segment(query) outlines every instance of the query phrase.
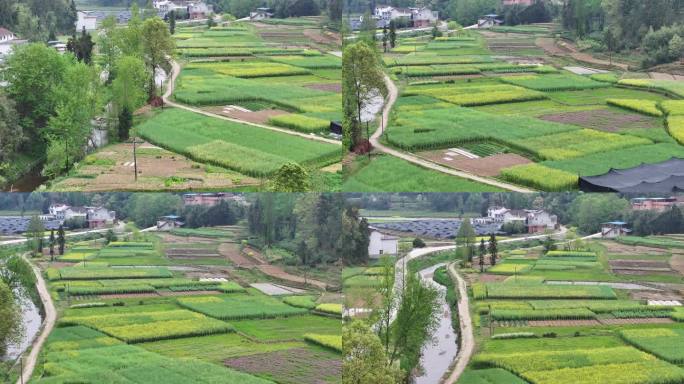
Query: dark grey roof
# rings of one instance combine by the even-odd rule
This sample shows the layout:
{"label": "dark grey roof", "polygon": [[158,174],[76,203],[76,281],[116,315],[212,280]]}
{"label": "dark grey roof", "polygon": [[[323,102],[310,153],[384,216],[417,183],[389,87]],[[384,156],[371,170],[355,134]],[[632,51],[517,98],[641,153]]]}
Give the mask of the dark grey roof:
{"label": "dark grey roof", "polygon": [[[32,217],[26,216],[21,217],[19,216],[0,216],[0,234],[7,235],[20,234],[26,232],[30,221]],[[46,230],[58,229],[60,225],[60,222],[56,220],[51,220],[47,221],[42,221],[43,225]]]}
{"label": "dark grey roof", "polygon": [[612,169],[605,174],[597,176],[587,177],[580,177],[579,186],[582,191],[591,192],[626,192],[645,193],[649,192],[660,193],[666,193],[684,191],[684,159],[676,158],[672,158],[664,162],[653,164],[644,164],[628,169]]}
{"label": "dark grey roof", "polygon": [[[401,232],[411,233],[416,236],[424,236],[441,239],[454,239],[463,221],[459,219],[437,220],[427,220],[397,221],[392,221],[388,222],[374,223],[373,227]],[[492,233],[499,234],[504,233],[500,231],[501,223],[472,223],[473,228],[478,235],[488,235]]]}

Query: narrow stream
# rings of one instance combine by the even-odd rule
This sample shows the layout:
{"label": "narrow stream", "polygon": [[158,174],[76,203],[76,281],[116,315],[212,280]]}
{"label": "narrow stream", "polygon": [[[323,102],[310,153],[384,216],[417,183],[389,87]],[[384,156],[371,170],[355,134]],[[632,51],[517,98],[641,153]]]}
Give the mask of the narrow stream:
{"label": "narrow stream", "polygon": [[29,347],[39,331],[42,321],[39,308],[32,302],[23,289],[15,293],[21,307],[24,332],[23,338],[16,344],[12,344],[8,346],[6,354],[4,356],[0,356],[0,360],[6,361],[10,361],[14,360],[24,352]]}
{"label": "narrow stream", "polygon": [[445,265],[443,262],[420,271],[419,273],[422,279],[428,284],[436,288],[439,292],[439,298],[441,305],[440,309],[437,314],[439,317],[439,323],[432,336],[432,340],[430,340],[424,345],[420,362],[422,369],[421,375],[414,377],[413,383],[418,384],[437,384],[445,373],[456,356],[458,349],[457,340],[457,336],[452,327],[451,316],[451,310],[445,299],[446,291],[445,287],[433,281],[433,275],[435,270]]}

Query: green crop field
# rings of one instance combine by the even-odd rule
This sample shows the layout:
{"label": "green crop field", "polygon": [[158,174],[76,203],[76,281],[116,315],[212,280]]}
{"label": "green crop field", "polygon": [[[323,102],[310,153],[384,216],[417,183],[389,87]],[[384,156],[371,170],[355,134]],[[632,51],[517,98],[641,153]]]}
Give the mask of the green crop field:
{"label": "green crop field", "polygon": [[271,381],[194,359],[171,359],[136,346],[123,345],[115,339],[109,338],[104,334],[87,328],[78,326],[74,327],[57,328],[48,339],[42,377],[31,381],[43,384],[63,384],[81,382],[109,384],[122,383],[150,384],[159,383],[222,383],[267,384]]}
{"label": "green crop field", "polygon": [[397,192],[414,191],[429,185],[430,191],[451,192],[478,191],[498,191],[498,188],[464,179],[453,177],[420,167],[391,156],[382,155],[372,159],[369,164],[351,174],[343,183],[343,190],[347,191],[368,192]]}
{"label": "green crop field", "polygon": [[223,320],[233,320],[282,317],[302,315],[308,313],[308,309],[293,307],[281,302],[276,299],[260,294],[235,294],[237,295],[218,296],[184,297],[178,299],[178,303],[183,307]]}
{"label": "green crop field", "polygon": [[[383,62],[399,90],[399,95],[382,141],[390,146],[411,152],[463,149],[484,158],[469,160],[465,166],[460,156],[445,155],[445,162],[433,159],[436,153],[430,153],[428,160],[485,177],[497,178],[511,183],[545,191],[577,190],[580,176],[595,176],[610,170],[660,162],[684,154],[684,119],[676,112],[682,109],[675,99],[682,97],[684,91],[677,81],[630,79],[631,74],[618,72],[594,75],[578,75],[562,69],[560,63],[533,66],[515,61],[505,61],[500,55],[503,49],[515,49],[516,44],[535,45],[535,37],[519,35],[501,35],[510,27],[502,27],[497,34],[462,31],[433,40],[418,33],[409,37],[399,37],[396,47],[383,56]],[[366,180],[384,179],[376,161],[367,161],[354,169],[344,187],[350,191],[376,191],[358,180],[361,174]],[[403,181],[384,181],[390,191],[444,191],[441,183],[414,183]],[[521,26],[510,29],[512,33],[549,34],[553,27],[541,26]],[[391,170],[395,174],[403,174],[411,165],[401,162]],[[536,61],[540,51],[525,53],[524,47],[519,54]],[[511,155],[523,156],[534,163],[526,164]],[[506,72],[529,72],[513,75],[505,75]],[[510,43],[513,48],[502,48]]]}
{"label": "green crop field", "polygon": [[341,155],[340,148],[334,144],[321,143],[289,135],[212,118],[173,108],[164,112],[149,120],[137,128],[142,136],[155,143],[176,152],[184,154],[196,160],[219,165],[239,172],[256,176],[265,176],[270,175],[286,163],[292,161],[311,167],[321,167],[339,161]]}

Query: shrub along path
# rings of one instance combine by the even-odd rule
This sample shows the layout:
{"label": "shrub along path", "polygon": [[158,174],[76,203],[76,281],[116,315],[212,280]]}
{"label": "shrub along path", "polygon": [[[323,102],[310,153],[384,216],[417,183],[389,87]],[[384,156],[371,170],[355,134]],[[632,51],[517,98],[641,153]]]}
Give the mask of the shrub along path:
{"label": "shrub along path", "polygon": [[382,112],[383,116],[380,125],[369,139],[372,146],[385,153],[429,169],[489,185],[515,192],[531,192],[531,190],[526,188],[487,178],[482,177],[469,173],[445,167],[423,159],[411,154],[390,148],[380,143],[379,138],[386,128],[390,116],[390,112],[398,96],[398,90],[396,86],[389,77],[385,74],[385,81],[389,94]]}
{"label": "shrub along path", "polygon": [[180,65],[175,61],[171,61],[172,67],[172,71],[171,76],[167,84],[167,88],[162,97],[165,104],[166,105],[182,109],[214,118],[252,126],[288,134],[311,140],[325,142],[327,143],[341,145],[340,141],[294,131],[287,129],[283,129],[246,121],[232,118],[216,114],[196,108],[174,102],[170,98],[175,88],[176,81],[181,69]]}

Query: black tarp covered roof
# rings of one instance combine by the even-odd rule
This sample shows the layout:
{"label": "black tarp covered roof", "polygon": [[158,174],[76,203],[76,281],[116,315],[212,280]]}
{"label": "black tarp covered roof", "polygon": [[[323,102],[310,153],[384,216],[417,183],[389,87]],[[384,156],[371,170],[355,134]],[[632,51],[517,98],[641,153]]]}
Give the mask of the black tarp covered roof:
{"label": "black tarp covered roof", "polygon": [[612,169],[605,174],[597,176],[585,177],[580,177],[579,183],[579,187],[582,191],[591,192],[637,192],[641,193],[654,192],[666,193],[684,191],[684,159],[676,158],[672,158],[664,162],[653,164],[643,164],[634,168],[624,169]]}

